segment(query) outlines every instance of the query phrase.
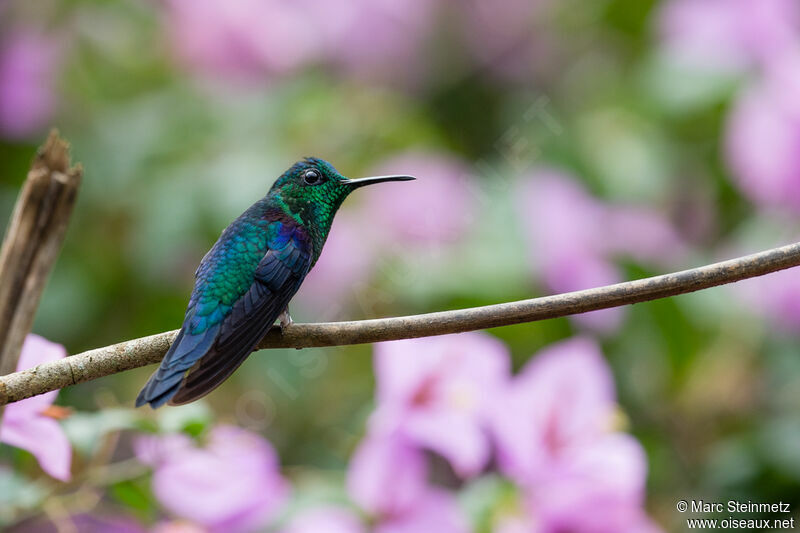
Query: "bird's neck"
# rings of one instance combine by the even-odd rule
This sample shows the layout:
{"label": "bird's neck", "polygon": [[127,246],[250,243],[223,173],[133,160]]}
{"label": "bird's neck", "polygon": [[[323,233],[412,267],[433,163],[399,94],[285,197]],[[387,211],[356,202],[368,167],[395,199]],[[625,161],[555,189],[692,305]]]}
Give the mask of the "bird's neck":
{"label": "bird's neck", "polygon": [[294,220],[308,232],[313,250],[313,264],[318,259],[330,231],[333,219],[341,204],[341,200],[335,205],[306,202],[293,202],[286,199],[279,193],[271,198],[271,202],[283,212]]}

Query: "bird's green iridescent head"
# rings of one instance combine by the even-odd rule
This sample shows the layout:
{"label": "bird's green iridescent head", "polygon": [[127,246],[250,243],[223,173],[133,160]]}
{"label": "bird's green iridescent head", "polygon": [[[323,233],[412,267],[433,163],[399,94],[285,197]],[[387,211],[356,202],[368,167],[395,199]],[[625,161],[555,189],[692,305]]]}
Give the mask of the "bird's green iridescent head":
{"label": "bird's green iridescent head", "polygon": [[328,162],[317,158],[307,158],[294,164],[274,183],[268,195],[288,213],[311,231],[315,242],[315,248],[320,249],[329,231],[335,214],[346,197],[355,189],[367,185],[389,181],[405,181],[415,179],[410,176],[378,176],[351,180],[342,175]]}

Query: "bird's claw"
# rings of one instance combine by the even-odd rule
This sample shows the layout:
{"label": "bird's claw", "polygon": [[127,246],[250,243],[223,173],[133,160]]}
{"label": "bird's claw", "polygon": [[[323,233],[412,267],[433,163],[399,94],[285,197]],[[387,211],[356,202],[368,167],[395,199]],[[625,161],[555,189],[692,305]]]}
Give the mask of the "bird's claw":
{"label": "bird's claw", "polygon": [[288,308],[279,315],[279,326],[283,335],[285,328],[293,323],[293,320],[290,315]]}

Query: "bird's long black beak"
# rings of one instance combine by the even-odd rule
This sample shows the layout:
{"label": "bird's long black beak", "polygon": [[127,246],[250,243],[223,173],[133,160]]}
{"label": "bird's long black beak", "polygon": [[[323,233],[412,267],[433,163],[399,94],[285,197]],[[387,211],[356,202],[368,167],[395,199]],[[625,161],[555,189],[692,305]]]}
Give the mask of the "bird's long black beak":
{"label": "bird's long black beak", "polygon": [[389,175],[385,176],[378,176],[347,180],[347,184],[353,189],[368,185],[385,182],[394,181],[406,181],[415,180],[415,177],[406,175]]}

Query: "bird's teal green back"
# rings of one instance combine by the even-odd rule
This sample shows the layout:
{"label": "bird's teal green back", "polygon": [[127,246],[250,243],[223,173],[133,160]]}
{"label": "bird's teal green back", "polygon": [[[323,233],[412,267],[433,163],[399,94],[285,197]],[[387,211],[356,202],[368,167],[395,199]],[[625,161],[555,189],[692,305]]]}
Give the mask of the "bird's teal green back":
{"label": "bird's teal green back", "polygon": [[235,302],[249,289],[253,282],[253,275],[268,246],[269,234],[277,231],[278,222],[269,223],[265,220],[242,216],[227,228],[218,242],[205,257],[197,273],[197,282],[194,297],[195,307],[189,333],[196,334],[209,326],[220,322],[230,311]]}
{"label": "bird's teal green back", "polygon": [[278,222],[269,223],[263,220],[246,220],[238,219],[235,224],[230,226],[228,238],[220,241],[221,247],[210,252],[209,263],[210,270],[203,293],[199,300],[200,304],[212,300],[218,301],[224,305],[230,306],[249,288],[253,280],[253,272],[265,253],[270,233],[276,233]]}

